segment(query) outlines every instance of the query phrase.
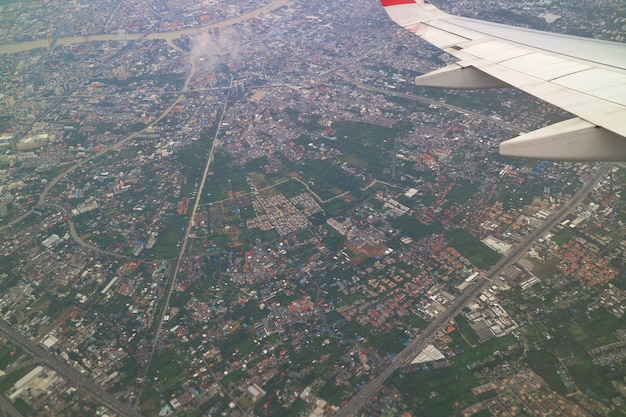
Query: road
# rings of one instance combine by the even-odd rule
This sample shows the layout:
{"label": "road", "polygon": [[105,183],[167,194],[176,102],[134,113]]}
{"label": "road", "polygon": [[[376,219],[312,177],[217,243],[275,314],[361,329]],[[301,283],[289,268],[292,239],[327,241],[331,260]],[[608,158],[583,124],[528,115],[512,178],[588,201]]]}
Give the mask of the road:
{"label": "road", "polygon": [[[99,385],[69,366],[39,344],[24,336],[5,322],[0,320],[0,335],[21,348],[30,355],[53,370],[82,393],[86,394],[99,401],[111,411],[122,417],[142,417],[141,413],[108,393]],[[126,35],[127,39],[133,40],[142,38],[171,40],[180,36],[204,31],[208,28],[229,26],[266,13],[287,4],[291,0],[273,0],[269,4],[234,18],[207,26],[174,32],[133,34]],[[164,307],[159,318],[154,341],[146,368],[147,375],[151,358],[157,346],[165,314],[167,310],[179,267],[184,255],[193,220],[198,207],[217,141],[216,133],[207,162],[198,194],[184,238],[171,282],[167,292]],[[63,178],[89,161],[100,157],[114,149],[119,149],[126,143],[141,135],[142,131],[132,133],[116,143],[76,163],[48,183],[40,195],[35,207],[45,206],[48,192]],[[195,61],[191,57],[191,70],[179,95],[161,115],[146,126],[150,127],[157,123],[169,113],[173,107],[183,100],[188,89],[188,85],[195,72]],[[118,35],[100,35],[71,38],[60,38],[57,44],[64,45],[101,40],[100,37],[119,39]],[[46,46],[35,41],[22,44],[0,46],[0,53],[11,53]],[[72,236],[78,244],[100,253],[105,252],[82,240],[76,232],[70,218],[69,224]],[[0,227],[0,231],[12,226],[32,213],[32,209]],[[0,412],[4,410],[17,417],[21,415],[16,410],[3,408],[0,402]],[[107,255],[124,259],[123,255],[106,252]],[[222,113],[222,118],[228,104],[228,95],[227,95]],[[146,379],[144,376],[137,398],[138,400]],[[65,213],[68,213],[63,207],[54,205]],[[51,105],[45,112],[49,112],[55,105]]]}
{"label": "road", "polygon": [[13,405],[4,395],[0,395],[0,416],[20,417],[24,417]]}
{"label": "road", "polygon": [[[135,138],[148,128],[159,122],[164,117],[184,98],[188,90],[188,84],[195,70],[195,60],[191,59],[192,69],[191,74],[187,78],[181,92],[168,92],[168,94],[179,94],[178,98],[156,119],[151,122],[142,131],[133,133],[116,143],[78,162],[50,181],[40,195],[36,206],[0,227],[1,231],[18,223],[30,215],[34,208],[42,206],[49,191],[64,177],[89,161],[100,157],[112,149],[118,149],[125,143]],[[142,39],[162,39],[167,41],[170,46],[179,49],[172,41],[185,35],[190,35],[203,32],[210,28],[231,26],[275,10],[287,4],[292,0],[274,0],[266,5],[233,18],[207,25],[184,29],[176,31],[136,33],[131,33],[126,35],[127,40],[131,41]],[[105,34],[70,37],[58,39],[57,45],[70,45],[96,41],[118,41],[120,37],[119,32],[112,34]],[[10,54],[33,49],[47,47],[47,39],[4,45],[0,45],[0,54]],[[36,121],[42,120],[49,112],[58,107],[60,103],[71,95],[83,83],[76,83],[69,95],[61,96],[45,109]],[[106,59],[101,65],[111,60],[132,46],[132,41],[128,44]]]}
{"label": "road", "polygon": [[497,124],[510,130],[520,133],[524,133],[524,131],[517,126],[511,123],[502,120],[498,120],[480,113],[436,100],[409,94],[402,93],[368,85],[357,80],[341,71],[338,70],[333,72],[345,80],[354,84],[360,88],[380,93],[386,95],[390,95],[424,103],[427,104],[439,107],[444,107],[459,113],[493,123]]}
{"label": "road", "polygon": [[66,208],[60,205],[56,204],[49,203],[44,205],[58,209],[59,211],[63,213],[69,226],[71,238],[79,245],[94,252],[112,257],[117,259],[126,260],[132,259],[131,257],[121,254],[105,250],[98,247],[82,239],[75,229],[75,225],[71,218],[70,214]]}
{"label": "road", "polygon": [[0,336],[11,341],[11,343],[19,347],[29,355],[53,370],[70,384],[83,394],[87,394],[113,412],[122,417],[141,417],[141,414],[132,409],[129,405],[121,402],[112,395],[107,392],[99,385],[87,377],[83,376],[79,371],[71,367],[37,343],[29,339],[23,335],[4,321],[0,321]]}
{"label": "road", "polygon": [[[258,8],[242,14],[239,16],[206,25],[198,26],[172,31],[140,33],[126,33],[125,37],[127,41],[133,41],[144,37],[151,40],[156,39],[162,39],[170,42],[174,39],[203,32],[213,28],[220,28],[234,25],[277,9],[289,3],[292,0],[274,0],[264,6]],[[96,42],[119,41],[122,39],[118,31],[112,33],[87,35],[83,36],[61,37],[57,38],[55,45],[60,46],[73,45],[88,42]],[[40,48],[47,48],[48,44],[47,39],[40,39],[36,40],[10,44],[0,45],[0,54],[10,54]]]}
{"label": "road", "polygon": [[210,165],[213,159],[214,151],[218,142],[218,136],[221,130],[222,122],[228,106],[230,96],[230,92],[228,92],[225,99],[221,114],[208,156],[200,185],[196,195],[196,198],[183,239],[172,277],[168,286],[163,305],[160,311],[160,315],[157,319],[158,322],[153,343],[145,368],[144,376],[137,397],[137,401],[139,401],[140,395],[147,378],[152,358],[159,343],[161,331],[165,316],[168,312],[172,292],[175,285],[182,260],[184,259],[187,246],[198,208],[203,195],[203,191],[209,172]]}
{"label": "road", "polygon": [[359,409],[363,407],[370,397],[376,393],[382,385],[396,370],[409,364],[431,341],[436,334],[442,329],[471,301],[483,291],[509,267],[531,248],[534,242],[558,224],[577,206],[586,198],[596,184],[606,175],[614,164],[604,163],[598,167],[596,172],[590,180],[557,212],[550,217],[538,228],[525,237],[523,241],[513,248],[495,265],[488,272],[483,280],[476,280],[474,285],[466,290],[445,312],[441,314],[403,350],[395,357],[391,364],[384,369],[378,376],[367,384],[347,403],[337,412],[336,417],[346,417],[355,415]]}

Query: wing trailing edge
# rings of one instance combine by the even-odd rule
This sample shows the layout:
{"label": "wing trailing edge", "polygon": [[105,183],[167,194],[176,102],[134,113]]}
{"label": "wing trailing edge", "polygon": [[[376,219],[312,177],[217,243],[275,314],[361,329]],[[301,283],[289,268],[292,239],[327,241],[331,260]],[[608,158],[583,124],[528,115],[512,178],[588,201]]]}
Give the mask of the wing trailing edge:
{"label": "wing trailing edge", "polygon": [[626,44],[544,32],[455,16],[438,9],[426,0],[380,0],[389,17],[400,26],[457,58],[459,62],[416,78],[416,85],[428,87],[467,89],[514,87],[572,113],[575,118],[525,134],[500,144],[500,153],[504,155],[540,159],[579,161],[626,161]]}
{"label": "wing trailing edge", "polygon": [[498,148],[501,155],[534,159],[565,161],[626,161],[626,141],[623,137],[601,127],[596,126],[579,118],[574,118],[539,129],[501,143]]}

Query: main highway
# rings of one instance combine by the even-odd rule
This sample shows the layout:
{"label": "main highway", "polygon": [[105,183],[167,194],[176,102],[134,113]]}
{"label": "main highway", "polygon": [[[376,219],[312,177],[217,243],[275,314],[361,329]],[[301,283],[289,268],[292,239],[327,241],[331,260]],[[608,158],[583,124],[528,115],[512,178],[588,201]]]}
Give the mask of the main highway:
{"label": "main highway", "polygon": [[80,372],[68,365],[51,352],[40,345],[40,344],[29,339],[5,322],[0,319],[0,336],[11,341],[11,343],[19,347],[32,357],[54,371],[80,392],[88,395],[121,417],[141,417],[141,414],[133,409],[128,405],[120,401],[115,397],[107,392],[99,385],[87,377],[83,376]]}
{"label": "main highway", "polygon": [[518,245],[513,248],[496,264],[484,275],[482,280],[475,280],[473,285],[457,298],[445,312],[441,314],[421,333],[413,340],[394,359],[391,364],[381,371],[376,377],[358,391],[355,396],[338,411],[335,417],[346,417],[355,415],[359,409],[363,407],[370,397],[376,393],[382,385],[396,370],[409,364],[432,340],[435,335],[442,329],[471,301],[482,292],[510,266],[518,260],[522,255],[528,251],[535,241],[553,228],[560,222],[577,206],[588,196],[598,182],[604,178],[614,164],[608,163],[601,163],[591,179],[581,187],[578,192],[540,226],[523,239]]}
{"label": "main highway", "polygon": [[223,118],[226,112],[228,105],[230,96],[230,92],[228,92],[224,101],[222,110],[207,159],[200,184],[196,195],[196,199],[188,222],[174,269],[166,291],[165,297],[159,314],[155,319],[157,325],[154,338],[152,344],[139,389],[136,401],[138,405],[141,393],[147,380],[151,362],[160,341],[161,332],[166,315],[169,313],[169,305],[172,293],[176,283],[181,264],[185,256],[188,243],[195,220],[198,208],[202,199],[204,187],[210,172],[210,165],[213,160],[219,134],[222,127]]}
{"label": "main highway", "polygon": [[[389,366],[382,370],[376,378],[362,388],[336,415],[341,416],[353,416],[396,370],[407,365],[429,344],[436,333],[446,326],[460,311],[506,269],[531,247],[533,243],[560,222],[577,206],[585,199],[599,181],[604,178],[614,164],[604,163],[599,165],[596,171],[589,181],[557,212],[547,219],[542,225],[527,236],[520,244],[513,248],[489,271],[485,275],[483,280],[478,280],[459,297],[445,312],[441,314],[402,351],[398,354]],[[73,368],[69,366],[50,351],[45,349],[38,343],[24,336],[16,329],[0,319],[0,336],[10,341],[22,349],[33,358],[53,370],[82,393],[89,395],[98,400],[111,411],[122,417],[141,417],[140,413],[107,392],[99,385]]]}

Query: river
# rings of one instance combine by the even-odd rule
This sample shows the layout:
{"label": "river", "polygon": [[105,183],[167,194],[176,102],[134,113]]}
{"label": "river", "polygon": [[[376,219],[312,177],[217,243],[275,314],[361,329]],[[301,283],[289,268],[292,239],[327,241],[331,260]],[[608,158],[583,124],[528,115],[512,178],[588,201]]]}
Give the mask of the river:
{"label": "river", "polygon": [[[191,35],[214,28],[230,26],[264,14],[271,11],[280,8],[286,4],[291,0],[274,0],[262,7],[233,18],[207,25],[187,28],[175,31],[144,33],[125,33],[126,40],[135,40],[144,37],[151,40],[158,39],[162,39],[171,44],[172,40],[179,38],[184,35]],[[55,47],[78,44],[88,42],[122,41],[121,36],[118,32],[113,33],[67,37],[61,37],[56,40]],[[40,40],[29,41],[6,45],[0,45],[0,54],[11,54],[39,48],[48,48],[48,39],[38,39]]]}

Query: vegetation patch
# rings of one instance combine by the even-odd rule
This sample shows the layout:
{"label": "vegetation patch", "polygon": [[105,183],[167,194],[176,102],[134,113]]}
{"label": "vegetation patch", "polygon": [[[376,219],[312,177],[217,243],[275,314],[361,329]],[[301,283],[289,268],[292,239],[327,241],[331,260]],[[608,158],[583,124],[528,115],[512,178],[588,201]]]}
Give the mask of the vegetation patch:
{"label": "vegetation patch", "polygon": [[400,330],[396,329],[393,329],[388,332],[370,336],[369,341],[376,349],[381,356],[394,355],[400,352],[404,348],[409,336]]}
{"label": "vegetation patch", "polygon": [[340,198],[336,198],[331,200],[326,203],[322,204],[322,206],[327,213],[331,216],[336,216],[341,214],[349,210],[352,206],[352,202],[350,198],[346,196]]}
{"label": "vegetation patch", "polygon": [[12,388],[14,384],[31,371],[33,370],[36,365],[31,366],[26,368],[9,374],[0,380],[0,393],[3,393]]}
{"label": "vegetation patch", "polygon": [[561,366],[557,358],[551,353],[545,350],[532,350],[526,353],[526,360],[535,373],[536,373],[544,379],[552,389],[561,395],[567,395],[567,390],[560,375],[558,374],[558,370],[562,370]]}
{"label": "vegetation patch", "polygon": [[453,229],[446,234],[450,240],[450,245],[466,258],[474,265],[480,269],[487,270],[497,263],[501,256],[495,251],[480,241],[480,240],[469,233],[461,229]]}
{"label": "vegetation patch", "polygon": [[563,230],[558,231],[552,236],[551,240],[555,242],[557,245],[561,246],[575,236],[574,233],[566,228],[561,229]]}
{"label": "vegetation patch", "polygon": [[291,180],[289,181],[281,182],[274,187],[276,190],[287,198],[291,198],[306,191],[306,189],[303,184],[295,180]]}
{"label": "vegetation patch", "polygon": [[462,204],[469,200],[475,196],[480,186],[480,182],[477,181],[473,182],[469,180],[458,180],[456,183],[448,193],[447,198],[446,207],[450,206],[454,204]]}
{"label": "vegetation patch", "polygon": [[351,191],[358,192],[360,187],[364,185],[363,181],[354,177],[349,173],[338,166],[325,160],[306,159],[295,167],[304,178],[304,180],[309,186],[323,201],[331,198],[346,191]]}
{"label": "vegetation patch", "polygon": [[342,298],[339,304],[340,307],[345,306],[351,304],[356,301],[364,298],[365,297],[361,294],[357,293],[353,294],[350,294]]}
{"label": "vegetation patch", "polygon": [[406,324],[416,328],[419,329],[426,329],[430,323],[421,317],[418,316],[414,314],[409,319],[405,321]]}
{"label": "vegetation patch", "polygon": [[22,351],[18,348],[9,343],[5,343],[4,345],[0,346],[0,369],[5,369],[11,364],[20,356]]}
{"label": "vegetation patch", "polygon": [[413,409],[418,409],[426,416],[448,416],[455,415],[455,402],[464,407],[470,406],[478,401],[470,390],[480,384],[466,366],[455,365],[443,368],[422,370],[412,373],[397,373],[392,376],[391,381],[403,394],[408,405]]}
{"label": "vegetation patch", "polygon": [[210,166],[210,173],[205,184],[203,191],[203,203],[213,202],[231,199],[239,193],[248,193],[251,191],[244,172],[239,169],[233,169],[230,158],[222,152],[215,152],[213,161]]}
{"label": "vegetation patch", "polygon": [[366,169],[379,178],[382,178],[382,174],[385,168],[390,169],[392,160],[391,153],[396,134],[393,129],[368,123],[351,121],[339,121],[332,124],[335,130],[336,136],[333,140],[325,140],[324,143],[338,150],[342,153],[342,160],[350,165],[360,169]]}
{"label": "vegetation patch", "polygon": [[436,221],[426,224],[406,214],[395,218],[386,219],[392,227],[400,230],[403,236],[407,236],[416,241],[435,233],[443,232],[443,227],[440,223]]}
{"label": "vegetation patch", "polygon": [[475,346],[479,345],[479,339],[477,334],[472,328],[466,318],[460,313],[455,319],[458,329],[464,338],[470,345]]}
{"label": "vegetation patch", "polygon": [[183,237],[185,226],[185,218],[183,217],[172,216],[169,222],[165,225],[164,229],[160,231],[155,245],[153,249],[154,255],[157,259],[170,259],[176,257],[180,250],[180,243]]}

